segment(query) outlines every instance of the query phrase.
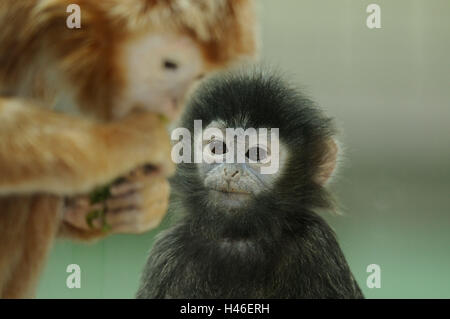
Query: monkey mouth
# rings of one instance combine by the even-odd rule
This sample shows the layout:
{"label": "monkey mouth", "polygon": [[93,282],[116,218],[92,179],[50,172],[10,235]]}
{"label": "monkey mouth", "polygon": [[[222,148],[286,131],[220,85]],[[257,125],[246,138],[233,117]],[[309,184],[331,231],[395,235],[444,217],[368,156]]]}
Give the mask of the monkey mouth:
{"label": "monkey mouth", "polygon": [[225,194],[245,195],[251,195],[251,193],[247,191],[238,189],[234,189],[216,188],[211,188],[211,190],[217,192]]}
{"label": "monkey mouth", "polygon": [[232,190],[234,191],[228,190],[210,188],[210,200],[217,205],[221,207],[225,207],[228,209],[238,209],[246,206],[251,198],[251,194],[247,192]]}
{"label": "monkey mouth", "polygon": [[164,113],[164,115],[168,117],[171,121],[173,121],[177,119],[180,113],[181,107],[180,107],[178,98],[172,97],[167,102],[164,108],[163,107]]}
{"label": "monkey mouth", "polygon": [[240,183],[227,183],[210,181],[205,183],[205,187],[208,191],[208,201],[212,208],[222,211],[235,211],[243,209],[248,206],[254,196],[251,189],[245,185],[241,185]]}

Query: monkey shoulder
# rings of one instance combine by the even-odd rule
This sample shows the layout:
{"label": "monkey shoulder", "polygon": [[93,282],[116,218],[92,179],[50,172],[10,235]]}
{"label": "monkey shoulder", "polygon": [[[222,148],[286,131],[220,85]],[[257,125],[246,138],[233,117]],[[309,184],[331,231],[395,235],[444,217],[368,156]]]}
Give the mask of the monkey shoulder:
{"label": "monkey shoulder", "polygon": [[179,258],[177,252],[178,243],[176,227],[173,227],[158,234],[157,238],[151,250],[142,274],[139,289],[136,296],[139,299],[144,299],[167,298],[167,292],[169,289],[170,278],[176,274],[175,270],[177,267]]}
{"label": "monkey shoulder", "polygon": [[279,293],[283,294],[287,291],[292,294],[287,297],[292,298],[363,298],[363,295],[352,273],[334,232],[325,220],[321,216],[310,214],[303,222],[303,226],[295,234],[291,234],[291,239],[285,242],[279,263],[278,262],[276,274],[283,274],[284,281],[281,281],[287,285],[281,289]]}

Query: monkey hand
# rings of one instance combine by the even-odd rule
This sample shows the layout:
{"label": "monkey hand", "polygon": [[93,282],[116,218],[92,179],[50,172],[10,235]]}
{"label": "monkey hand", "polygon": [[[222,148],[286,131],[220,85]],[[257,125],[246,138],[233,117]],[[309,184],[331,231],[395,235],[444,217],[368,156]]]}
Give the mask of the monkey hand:
{"label": "monkey hand", "polygon": [[119,179],[108,187],[99,190],[89,195],[78,196],[66,200],[64,209],[60,235],[70,237],[87,240],[100,238],[110,234],[119,233],[142,233],[159,225],[167,210],[169,194],[169,185],[167,179],[153,167],[148,165],[135,170],[125,177]]}
{"label": "monkey hand", "polygon": [[[130,155],[134,158],[141,158],[145,161],[139,165],[147,163],[157,167],[159,173],[168,176],[172,175],[175,170],[175,165],[171,158],[171,152],[172,146],[167,134],[167,120],[163,115],[152,113],[135,111],[121,119],[111,123],[105,127],[106,131],[107,139],[111,139],[112,143],[123,145],[129,150],[126,163],[131,161]],[[133,170],[137,165],[132,166]],[[128,136],[122,133],[128,133]],[[119,177],[124,175],[115,175]]]}

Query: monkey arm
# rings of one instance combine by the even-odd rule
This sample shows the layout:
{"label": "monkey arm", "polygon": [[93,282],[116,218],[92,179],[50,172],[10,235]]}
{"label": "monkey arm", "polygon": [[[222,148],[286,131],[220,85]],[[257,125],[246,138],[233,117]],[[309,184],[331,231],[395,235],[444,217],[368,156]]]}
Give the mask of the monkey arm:
{"label": "monkey arm", "polygon": [[90,192],[94,187],[108,183],[115,178],[127,173],[137,166],[149,163],[160,167],[164,173],[171,173],[173,165],[170,159],[170,143],[165,127],[157,114],[133,114],[120,121],[107,123],[97,123],[81,118],[65,115],[41,108],[19,99],[0,98],[0,195],[20,194],[41,192],[64,195]]}

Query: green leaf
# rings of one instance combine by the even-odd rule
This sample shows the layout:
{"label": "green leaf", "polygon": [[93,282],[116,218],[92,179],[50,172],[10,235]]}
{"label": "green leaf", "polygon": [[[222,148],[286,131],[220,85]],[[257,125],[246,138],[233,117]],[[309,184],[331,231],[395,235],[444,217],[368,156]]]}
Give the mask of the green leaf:
{"label": "green leaf", "polygon": [[93,204],[100,203],[105,201],[111,196],[110,189],[110,185],[107,185],[107,186],[96,188],[90,195],[90,200],[91,204]]}
{"label": "green leaf", "polygon": [[94,228],[93,223],[94,220],[100,217],[102,212],[99,210],[95,210],[87,214],[86,217],[86,221],[88,225],[90,228]]}

